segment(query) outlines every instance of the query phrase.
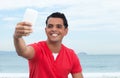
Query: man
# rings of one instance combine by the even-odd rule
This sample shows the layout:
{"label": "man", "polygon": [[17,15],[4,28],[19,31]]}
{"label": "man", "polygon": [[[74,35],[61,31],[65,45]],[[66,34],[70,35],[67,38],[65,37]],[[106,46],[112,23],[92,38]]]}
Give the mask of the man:
{"label": "man", "polygon": [[28,59],[29,63],[29,67],[30,73],[29,78],[68,78],[68,74],[71,73],[73,78],[83,78],[82,73],[82,68],[80,64],[79,60],[77,56],[72,49],[66,47],[62,44],[62,40],[65,35],[67,35],[68,29],[68,25],[67,20],[64,14],[59,12],[56,12],[47,17],[45,31],[47,36],[47,40],[45,41],[41,41],[37,43],[29,44],[31,45],[26,46],[24,39],[21,37],[26,36],[28,36],[32,31],[31,25],[32,26],[29,22],[21,22],[17,24],[14,35],[14,42],[16,50],[19,56],[21,56],[27,59]]}

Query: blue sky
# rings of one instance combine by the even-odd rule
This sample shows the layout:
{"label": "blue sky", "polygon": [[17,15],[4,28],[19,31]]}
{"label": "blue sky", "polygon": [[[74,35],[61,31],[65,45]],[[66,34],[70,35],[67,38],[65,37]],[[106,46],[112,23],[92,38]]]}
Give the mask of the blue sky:
{"label": "blue sky", "polygon": [[118,0],[58,0],[60,1],[56,0],[1,0],[0,3],[0,27],[1,25],[0,32],[0,51],[14,51],[15,49],[13,43],[13,35],[16,24],[22,20],[24,13],[27,8],[31,8],[36,10],[40,12],[39,13],[35,26],[33,26],[33,30],[34,32],[29,36],[24,38],[27,44],[37,42],[41,40],[46,40],[46,36],[44,32],[45,22],[47,16],[53,12],[58,12],[56,11],[62,12],[65,14],[68,20],[69,26],[69,31],[68,35],[64,38],[63,43],[67,46],[75,50],[77,52],[75,53],[82,52],[86,52],[89,54],[120,54],[120,1]]}

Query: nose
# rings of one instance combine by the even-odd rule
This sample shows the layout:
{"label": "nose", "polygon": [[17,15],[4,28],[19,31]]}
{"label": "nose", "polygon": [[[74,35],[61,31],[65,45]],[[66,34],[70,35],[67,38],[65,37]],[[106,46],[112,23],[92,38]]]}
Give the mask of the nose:
{"label": "nose", "polygon": [[55,26],[53,26],[52,30],[55,31],[57,30],[57,27]]}

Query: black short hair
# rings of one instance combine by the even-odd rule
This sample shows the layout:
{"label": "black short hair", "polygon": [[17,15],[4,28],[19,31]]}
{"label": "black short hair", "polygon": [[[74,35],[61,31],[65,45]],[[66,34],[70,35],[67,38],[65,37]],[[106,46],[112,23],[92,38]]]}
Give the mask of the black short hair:
{"label": "black short hair", "polygon": [[53,13],[47,17],[46,22],[46,26],[48,21],[48,19],[51,17],[56,18],[60,18],[64,21],[63,22],[66,29],[68,27],[68,23],[66,18],[64,14],[59,12],[54,12],[56,13]]}

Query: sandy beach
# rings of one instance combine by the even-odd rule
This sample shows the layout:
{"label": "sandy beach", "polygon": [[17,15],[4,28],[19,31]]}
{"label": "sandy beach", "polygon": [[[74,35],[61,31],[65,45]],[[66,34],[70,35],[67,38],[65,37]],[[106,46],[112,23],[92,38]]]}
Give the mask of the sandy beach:
{"label": "sandy beach", "polygon": [[[85,78],[120,78],[120,72],[115,72],[111,73],[83,73],[84,77]],[[28,78],[28,73],[0,73],[0,78]],[[70,78],[72,78],[70,74],[69,77]]]}
{"label": "sandy beach", "polygon": [[84,77],[85,78],[120,78],[120,72],[112,72],[114,73],[110,72],[112,73],[83,73]]}
{"label": "sandy beach", "polygon": [[0,73],[0,78],[28,78],[28,73]]}

